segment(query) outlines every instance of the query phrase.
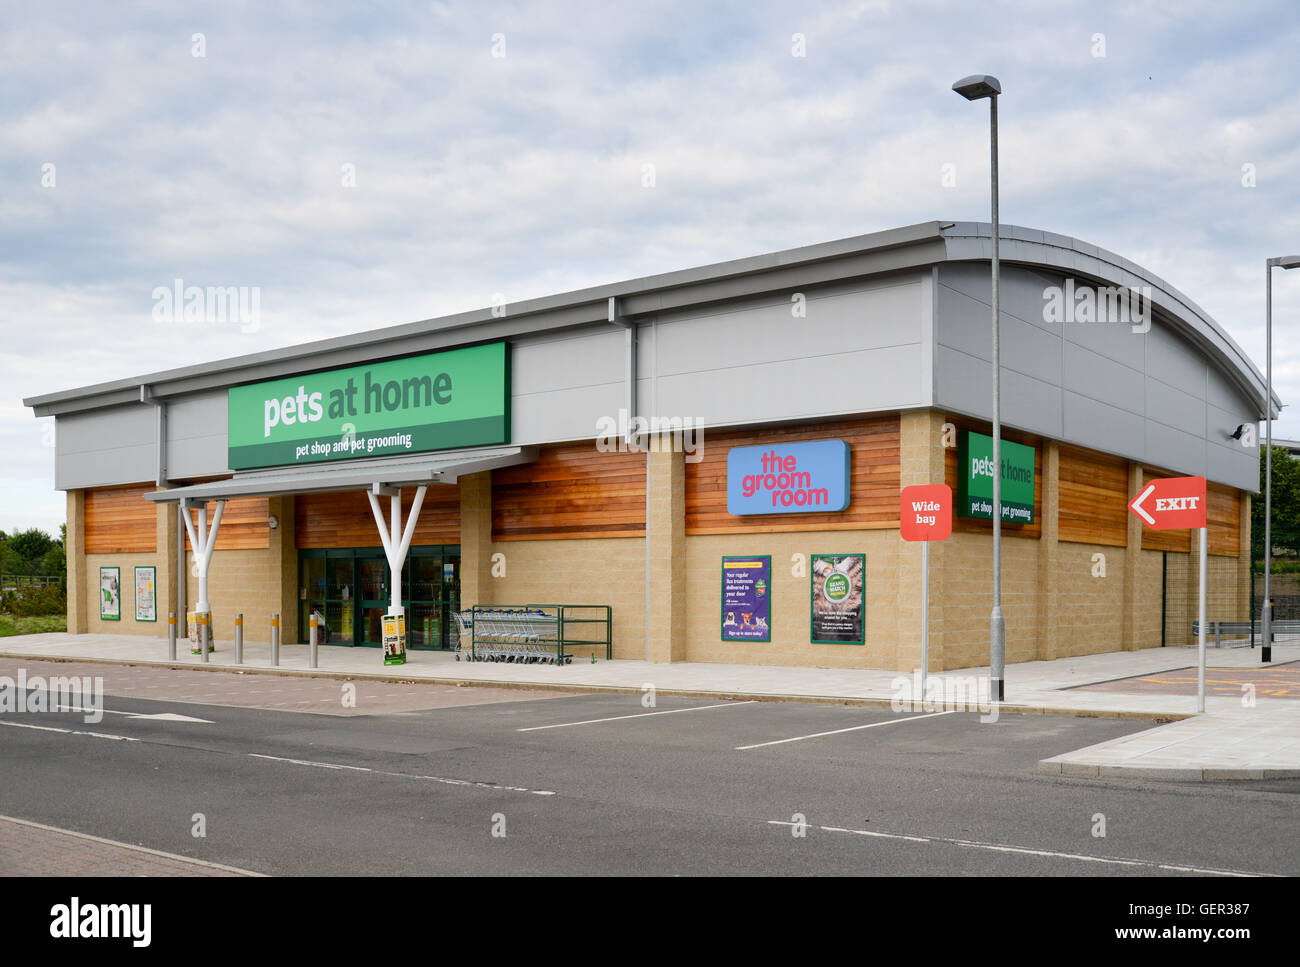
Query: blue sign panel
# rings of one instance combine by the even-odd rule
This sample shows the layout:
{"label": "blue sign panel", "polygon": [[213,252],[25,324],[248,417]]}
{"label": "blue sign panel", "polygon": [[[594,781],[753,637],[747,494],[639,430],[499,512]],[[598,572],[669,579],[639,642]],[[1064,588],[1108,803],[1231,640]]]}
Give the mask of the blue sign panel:
{"label": "blue sign panel", "polygon": [[733,515],[792,513],[837,512],[847,508],[850,500],[850,452],[848,444],[839,440],[731,448],[728,455],[727,492],[728,512]]}

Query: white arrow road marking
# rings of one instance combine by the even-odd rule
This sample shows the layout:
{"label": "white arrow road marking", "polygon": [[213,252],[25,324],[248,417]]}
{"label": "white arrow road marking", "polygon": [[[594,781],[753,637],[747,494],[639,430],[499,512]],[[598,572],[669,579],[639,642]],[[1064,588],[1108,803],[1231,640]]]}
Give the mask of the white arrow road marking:
{"label": "white arrow road marking", "polygon": [[104,709],[87,708],[78,706],[61,705],[56,707],[60,711],[69,711],[96,714],[100,713],[122,715],[129,718],[162,721],[189,722],[207,724],[215,724],[211,721],[174,713],[156,713],[152,714]]}
{"label": "white arrow road marking", "polygon": [[[1015,853],[1104,864],[1141,867],[1179,872],[1238,877],[1276,876],[1271,874],[1233,870],[1176,865],[1137,859],[1088,855],[934,836],[922,837],[868,830],[826,826],[818,826],[822,831],[921,843],[932,843],[1002,852]],[[769,825],[788,826],[804,825],[786,821],[768,821]]]}
{"label": "white arrow road marking", "polygon": [[1142,506],[1143,501],[1157,488],[1154,483],[1148,486],[1129,506],[1150,525],[1154,526],[1156,521]]}

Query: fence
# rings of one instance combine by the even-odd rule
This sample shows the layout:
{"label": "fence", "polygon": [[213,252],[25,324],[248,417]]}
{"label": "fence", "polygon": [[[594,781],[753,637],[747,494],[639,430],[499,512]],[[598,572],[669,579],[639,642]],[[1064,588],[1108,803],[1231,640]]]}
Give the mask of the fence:
{"label": "fence", "polygon": [[[1162,576],[1163,580],[1161,644],[1169,647],[1195,645],[1198,639],[1194,630],[1199,608],[1199,562],[1195,553],[1167,552],[1163,553]],[[1249,589],[1245,587],[1238,558],[1210,555],[1207,560],[1207,575],[1206,615],[1208,623],[1233,623],[1234,631],[1219,634],[1218,643],[1224,647],[1251,646],[1251,623],[1255,613],[1248,613],[1250,597]],[[1211,632],[1210,643],[1215,643]]]}
{"label": "fence", "polygon": [[43,587],[59,585],[64,579],[62,575],[38,575],[0,574],[0,590],[7,591],[12,591],[24,586]]}

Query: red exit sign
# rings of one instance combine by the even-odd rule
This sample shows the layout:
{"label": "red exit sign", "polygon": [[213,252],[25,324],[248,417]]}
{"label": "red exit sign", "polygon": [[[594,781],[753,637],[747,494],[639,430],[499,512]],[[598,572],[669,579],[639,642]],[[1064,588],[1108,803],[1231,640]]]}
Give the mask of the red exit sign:
{"label": "red exit sign", "polygon": [[1131,511],[1153,529],[1200,529],[1207,525],[1207,484],[1204,476],[1151,480],[1129,504]]}

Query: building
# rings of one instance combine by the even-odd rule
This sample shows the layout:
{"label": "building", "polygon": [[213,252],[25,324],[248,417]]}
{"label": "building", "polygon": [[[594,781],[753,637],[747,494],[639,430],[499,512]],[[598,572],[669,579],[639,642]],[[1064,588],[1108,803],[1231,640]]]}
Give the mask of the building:
{"label": "building", "polygon": [[[286,641],[305,640],[307,614],[321,612],[330,643],[372,644],[391,592],[377,517],[399,551],[402,535],[383,519],[400,488],[404,528],[421,484],[425,488],[402,575],[413,648],[445,646],[450,611],[472,605],[543,602],[610,605],[614,658],[911,669],[919,662],[921,551],[899,537],[901,486],[948,482],[961,505],[953,536],[930,551],[930,653],[932,670],[987,664],[991,521],[977,517],[992,465],[981,457],[990,420],[989,227],[981,223],[928,223],[35,397],[24,403],[57,422],[55,487],[68,493],[69,631],[161,634],[161,624],[135,618],[130,599],[140,568],[155,568],[156,616],[195,608],[199,587],[179,501],[213,519],[225,499],[207,581],[216,635],[227,638],[236,611],[258,628],[279,612]],[[1258,486],[1258,447],[1237,429],[1263,418],[1264,381],[1239,347],[1188,298],[1133,262],[1070,237],[1005,226],[1002,247],[1003,588],[1008,662],[1147,647],[1190,634],[1191,613],[1168,614],[1171,580],[1184,592],[1196,579],[1189,531],[1144,531],[1126,503],[1153,476],[1207,476],[1213,620],[1249,614],[1249,503]],[[101,584],[116,581],[125,600],[115,621]]]}

